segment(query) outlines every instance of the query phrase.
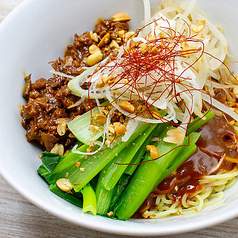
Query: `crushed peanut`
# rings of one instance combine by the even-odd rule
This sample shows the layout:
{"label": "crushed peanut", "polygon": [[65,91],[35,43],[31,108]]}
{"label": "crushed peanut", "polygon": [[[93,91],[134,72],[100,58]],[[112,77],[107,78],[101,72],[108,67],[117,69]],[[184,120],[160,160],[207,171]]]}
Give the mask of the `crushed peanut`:
{"label": "crushed peanut", "polygon": [[177,144],[179,144],[183,142],[185,136],[183,132],[180,129],[176,128],[177,129],[172,129],[168,130],[167,134],[165,138],[163,140],[166,142]]}
{"label": "crushed peanut", "polygon": [[147,145],[146,148],[149,152],[150,150],[150,155],[152,159],[157,159],[159,156],[159,152],[158,148],[153,145]]}
{"label": "crushed peanut", "polygon": [[146,210],[143,214],[144,219],[145,218],[148,218],[149,212],[147,211]]}
{"label": "crushed peanut", "polygon": [[101,52],[100,48],[99,47],[95,45],[91,45],[89,48],[89,53],[92,54],[96,53],[97,52]]}
{"label": "crushed peanut", "polygon": [[102,79],[100,79],[96,86],[97,88],[101,88],[105,86],[104,81],[103,83]]}
{"label": "crushed peanut", "polygon": [[99,37],[98,37],[97,33],[93,33],[93,31],[90,31],[90,36],[93,41],[98,42],[99,41]]}
{"label": "crushed peanut", "polygon": [[66,131],[66,127],[68,122],[69,122],[69,120],[65,118],[59,118],[56,120],[56,124],[58,124],[57,127],[57,131],[58,135],[62,136],[65,135]]}
{"label": "crushed peanut", "polygon": [[117,32],[119,37],[122,38],[123,38],[123,37],[125,33],[125,31],[123,30],[121,30]]}
{"label": "crushed peanut", "polygon": [[62,179],[58,179],[56,182],[56,186],[57,185],[59,189],[65,192],[69,192],[73,188],[71,183],[66,179],[64,178],[60,178]]}
{"label": "crushed peanut", "polygon": [[115,129],[115,132],[117,136],[121,136],[125,134],[126,132],[126,126],[122,124],[119,122],[115,122],[113,125]]}
{"label": "crushed peanut", "polygon": [[111,211],[106,214],[110,217],[114,216],[113,215],[113,212]]}
{"label": "crushed peanut", "polygon": [[120,107],[124,110],[130,113],[133,113],[135,110],[135,108],[130,102],[126,101],[120,101],[118,105]]}
{"label": "crushed peanut", "polygon": [[[104,125],[106,123],[107,119],[107,118],[104,114],[98,113],[94,114],[92,114],[92,118],[96,121],[96,123],[100,125]],[[93,121],[92,119],[92,123],[93,125]]]}
{"label": "crushed peanut", "polygon": [[113,125],[111,124],[109,125],[108,126],[108,130],[111,134],[115,134],[115,129]]}
{"label": "crushed peanut", "polygon": [[88,153],[94,152],[93,148],[89,146],[86,151]]}
{"label": "crushed peanut", "polygon": [[103,38],[101,40],[98,45],[99,48],[101,48],[108,44],[110,40],[110,33],[106,33],[108,34],[105,34]]}
{"label": "crushed peanut", "polygon": [[112,41],[109,45],[110,48],[113,49],[118,49],[120,47],[118,43],[114,40],[112,40]]}
{"label": "crushed peanut", "polygon": [[68,124],[65,123],[61,123],[57,125],[57,132],[59,136],[61,136],[65,135],[66,131],[66,125]]}
{"label": "crushed peanut", "polygon": [[90,125],[89,127],[89,131],[90,129],[94,134],[99,131],[99,126],[94,125]]}
{"label": "crushed peanut", "polygon": [[111,144],[111,141],[110,140],[106,140],[105,143],[108,148]]}
{"label": "crushed peanut", "polygon": [[120,12],[119,12],[115,14],[111,17],[112,22],[113,21],[126,22],[131,20],[131,19],[128,14]]}
{"label": "crushed peanut", "polygon": [[64,154],[64,146],[61,144],[56,143],[53,148],[52,148],[50,152],[52,153],[59,154],[61,156],[65,155]]}
{"label": "crushed peanut", "polygon": [[88,56],[87,61],[86,59],[86,63],[90,66],[92,66],[96,64],[101,61],[103,56],[101,52],[97,52],[93,54]]}

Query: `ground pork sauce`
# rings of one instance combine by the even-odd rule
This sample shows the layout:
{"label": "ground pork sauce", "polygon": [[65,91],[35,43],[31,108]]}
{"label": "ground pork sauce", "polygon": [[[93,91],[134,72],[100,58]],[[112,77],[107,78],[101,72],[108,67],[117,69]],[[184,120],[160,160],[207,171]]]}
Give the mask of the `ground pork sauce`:
{"label": "ground pork sauce", "polygon": [[[67,85],[70,79],[55,75],[50,79],[41,78],[32,83],[31,80],[31,75],[25,77],[25,85],[23,93],[23,97],[27,100],[27,104],[22,106],[21,114],[22,118],[22,125],[27,131],[26,135],[27,141],[38,141],[43,146],[44,150],[50,151],[56,143],[62,144],[67,149],[76,143],[75,139],[67,128],[64,135],[59,135],[57,131],[58,123],[59,119],[63,119],[67,122],[73,119],[77,116],[89,111],[91,107],[97,106],[94,100],[90,100],[90,105],[87,99],[81,104],[79,106],[70,108],[70,106],[76,103],[79,99],[79,97],[72,95],[70,90]],[[94,33],[96,33],[98,37],[98,42],[95,42],[90,35],[90,32],[86,32],[81,35],[74,34],[74,41],[72,45],[68,45],[65,54],[64,59],[59,58],[55,61],[51,62],[53,69],[58,72],[73,76],[77,76],[84,71],[81,67],[88,67],[86,60],[89,55],[89,47],[94,44],[98,45],[103,37],[108,33],[110,34],[110,40],[106,45],[100,48],[104,58],[110,55],[111,57],[116,56],[114,52],[109,46],[110,42],[116,41],[119,46],[123,43],[121,38],[119,36],[121,32],[128,32],[129,28],[127,22],[116,22],[109,20],[101,20],[95,27]],[[112,123],[118,120],[116,113],[112,118]]]}
{"label": "ground pork sauce", "polygon": [[[44,150],[50,151],[56,143],[60,143],[68,150],[75,144],[76,140],[67,128],[64,134],[60,136],[57,131],[58,119],[63,119],[67,122],[71,121],[77,116],[86,112],[96,105],[95,100],[90,100],[90,107],[87,99],[78,106],[70,108],[81,98],[71,94],[70,90],[67,85],[70,79],[68,78],[55,75],[48,79],[42,78],[38,79],[33,83],[31,80],[31,74],[25,77],[25,86],[23,92],[23,97],[27,100],[26,104],[22,106],[21,112],[22,120],[22,125],[26,130],[26,137],[28,142],[36,141],[43,146]],[[194,193],[200,189],[199,180],[205,175],[209,174],[214,167],[218,164],[224,154],[231,157],[238,157],[237,144],[237,139],[233,127],[228,124],[225,118],[216,116],[200,129],[201,135],[197,143],[198,150],[173,173],[161,182],[151,193],[133,217],[136,218],[143,218],[142,213],[151,207],[155,206],[155,198],[157,194],[168,194],[175,200],[181,199],[182,195],[186,193]],[[67,46],[64,57],[64,59],[59,58],[51,63],[53,69],[58,72],[73,76],[77,76],[83,72],[83,67],[88,67],[86,60],[89,55],[89,47],[94,44],[97,46],[101,38],[110,32],[110,40],[105,46],[100,47],[103,54],[103,59],[109,55],[113,57],[117,54],[109,47],[109,43],[114,39],[120,47],[123,43],[122,39],[118,36],[120,31],[128,32],[129,28],[127,22],[114,22],[110,20],[103,20],[97,24],[93,33],[97,33],[99,37],[99,41],[95,42],[90,36],[90,32],[86,32],[81,35],[74,34],[74,43]],[[219,168],[228,171],[233,168],[234,164],[224,161]],[[118,121],[118,115],[115,113],[112,117],[112,122]]]}

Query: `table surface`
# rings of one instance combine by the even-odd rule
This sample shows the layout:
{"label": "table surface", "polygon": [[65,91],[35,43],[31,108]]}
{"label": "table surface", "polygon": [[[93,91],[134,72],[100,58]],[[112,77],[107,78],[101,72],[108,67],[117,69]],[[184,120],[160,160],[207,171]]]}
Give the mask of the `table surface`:
{"label": "table surface", "polygon": [[[86,238],[90,237],[93,238],[103,237],[107,238],[112,237],[118,238],[129,237],[125,236],[113,235],[86,229],[63,221],[41,210],[37,207],[31,204],[11,187],[7,183],[0,174],[0,186],[1,190],[0,195],[0,237],[22,237],[26,238],[31,237],[42,237],[40,238],[49,237],[56,238],[65,237],[82,237]],[[168,237],[186,238],[191,237],[195,238],[208,237],[238,237],[237,233],[238,231],[238,217],[225,223],[209,228],[190,233],[170,236]],[[24,0],[0,0],[0,22],[19,4]]]}

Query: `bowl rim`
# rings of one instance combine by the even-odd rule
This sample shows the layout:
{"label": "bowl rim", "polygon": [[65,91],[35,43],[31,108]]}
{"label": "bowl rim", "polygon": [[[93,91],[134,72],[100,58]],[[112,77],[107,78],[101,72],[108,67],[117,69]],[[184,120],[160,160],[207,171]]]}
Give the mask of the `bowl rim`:
{"label": "bowl rim", "polygon": [[[76,221],[68,215],[69,216],[62,216],[62,214],[49,208],[46,204],[34,199],[34,197],[30,196],[28,192],[19,188],[9,174],[0,166],[0,173],[7,182],[20,194],[26,199],[36,206],[50,214],[68,222],[90,229],[110,233],[122,235],[147,236],[169,235],[178,234],[195,231],[201,229],[216,225],[226,221],[234,218],[238,216],[238,205],[236,209],[230,209],[230,211],[226,213],[222,216],[213,216],[212,214],[208,214],[202,221],[198,222],[198,219],[192,218],[189,224],[185,227],[180,227],[176,226],[169,231],[164,229],[153,227],[153,230],[150,226],[150,230],[142,231],[147,225],[147,223],[135,223],[141,225],[141,229],[136,230],[132,230],[129,225],[125,227],[125,223],[130,223],[127,221],[121,221],[115,220],[116,224],[113,226],[109,226],[103,221],[110,218],[99,218],[103,220],[102,221],[91,223],[90,220],[91,215],[86,214],[80,219]],[[26,6],[36,0],[25,0],[17,6],[0,24],[0,35],[4,28],[8,26],[13,20],[14,22],[17,17]]]}

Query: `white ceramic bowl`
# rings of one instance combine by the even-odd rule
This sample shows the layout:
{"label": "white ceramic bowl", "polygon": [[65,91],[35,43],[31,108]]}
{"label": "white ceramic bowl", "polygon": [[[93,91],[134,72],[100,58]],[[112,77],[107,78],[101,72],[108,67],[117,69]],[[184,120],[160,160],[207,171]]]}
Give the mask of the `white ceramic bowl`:
{"label": "white ceramic bowl", "polygon": [[[197,214],[189,216],[179,216],[156,220],[138,220],[120,221],[82,213],[80,208],[74,206],[57,197],[49,191],[46,183],[37,175],[36,171],[40,163],[38,156],[41,152],[34,146],[25,141],[25,132],[20,123],[19,105],[24,103],[21,94],[24,85],[23,70],[27,74],[31,73],[33,79],[50,76],[48,62],[54,60],[63,54],[64,49],[68,43],[72,41],[75,32],[79,34],[92,29],[96,20],[100,17],[109,18],[115,13],[120,11],[128,13],[132,18],[131,24],[132,28],[140,26],[140,22],[143,18],[143,7],[142,0],[69,0],[26,0],[1,23],[0,30],[0,72],[1,76],[0,97],[0,154],[0,171],[4,178],[20,193],[35,205],[56,216],[78,225],[101,231],[129,235],[159,235],[172,234],[192,231],[214,225],[236,217],[238,213],[238,200],[237,185],[225,192],[225,200],[216,208],[208,208]],[[230,51],[238,57],[238,52],[236,43],[238,38],[238,31],[236,27],[238,23],[237,12],[238,0],[199,0],[197,4],[203,8],[213,22],[222,26],[229,42]],[[152,0],[154,7],[157,0]]]}

